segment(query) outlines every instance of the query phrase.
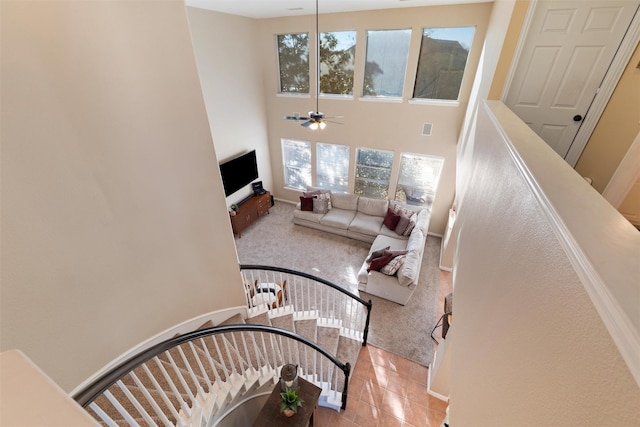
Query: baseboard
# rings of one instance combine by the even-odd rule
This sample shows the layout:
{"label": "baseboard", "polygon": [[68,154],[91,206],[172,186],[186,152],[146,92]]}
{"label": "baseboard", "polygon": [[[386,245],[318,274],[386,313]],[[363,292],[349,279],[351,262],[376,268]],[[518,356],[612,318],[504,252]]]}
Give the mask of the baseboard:
{"label": "baseboard", "polygon": [[449,401],[449,397],[440,394],[431,390],[431,374],[434,368],[434,364],[432,363],[431,363],[428,368],[427,389],[427,393],[432,396],[440,400],[447,402]]}

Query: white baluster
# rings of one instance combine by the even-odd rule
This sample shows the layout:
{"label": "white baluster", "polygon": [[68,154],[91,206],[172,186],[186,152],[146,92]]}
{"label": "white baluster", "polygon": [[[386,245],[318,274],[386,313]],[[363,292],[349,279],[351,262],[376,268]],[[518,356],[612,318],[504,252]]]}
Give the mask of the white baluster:
{"label": "white baluster", "polygon": [[[172,413],[174,418],[179,419],[179,414],[168,397],[165,390],[161,387],[157,380],[145,363],[142,367],[144,371],[152,382],[157,391],[165,404],[169,409]],[[178,400],[182,400],[181,394],[174,392],[175,395]],[[167,379],[166,373],[162,368],[163,376]],[[171,388],[172,380],[167,380]],[[154,358],[155,362],[158,363],[157,358]]]}
{"label": "white baluster", "polygon": [[[152,406],[157,417],[161,419],[165,426],[174,426],[171,422],[154,399],[149,392],[147,388],[133,371],[130,374],[130,375],[136,385],[141,391],[149,404]],[[154,422],[150,422],[150,426],[154,424]],[[177,417],[177,411],[175,415]],[[171,405],[167,405],[171,407]]]}

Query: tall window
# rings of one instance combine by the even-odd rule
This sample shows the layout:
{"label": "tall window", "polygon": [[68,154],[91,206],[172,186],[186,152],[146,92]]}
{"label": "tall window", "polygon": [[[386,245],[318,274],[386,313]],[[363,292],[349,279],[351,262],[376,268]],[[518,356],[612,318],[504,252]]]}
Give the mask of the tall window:
{"label": "tall window", "polygon": [[356,154],[356,167],[355,184],[354,193],[368,197],[384,199],[388,197],[389,184],[393,162],[393,152],[363,148],[358,148]]}
{"label": "tall window", "polygon": [[354,65],[356,38],[356,31],[343,31],[341,32],[326,32],[320,34],[320,92],[324,94],[351,95],[353,91]]}
{"label": "tall window", "polygon": [[403,153],[401,157],[398,181],[396,192],[395,199],[411,205],[424,206],[430,206],[434,199],[442,168],[444,161],[442,157],[424,155],[410,154]]}
{"label": "tall window", "polygon": [[282,150],[284,174],[284,181],[285,187],[296,189],[305,190],[307,185],[311,185],[311,143],[304,141],[282,139]]}
{"label": "tall window", "polygon": [[364,75],[363,96],[390,97],[402,97],[411,35],[411,29],[402,30],[385,30],[367,31],[367,44],[366,61]]}
{"label": "tall window", "polygon": [[348,188],[349,154],[349,146],[323,143],[317,143],[317,166],[316,170],[317,180],[317,185],[321,187],[330,189],[339,192],[347,192]]}
{"label": "tall window", "polygon": [[280,83],[280,93],[309,93],[309,46],[307,33],[301,33],[299,34],[285,34],[277,36]]}
{"label": "tall window", "polygon": [[469,51],[473,38],[475,27],[458,27],[456,28],[427,28],[423,29],[422,41],[413,96],[414,98],[448,100],[457,100],[458,98],[467,61]]}

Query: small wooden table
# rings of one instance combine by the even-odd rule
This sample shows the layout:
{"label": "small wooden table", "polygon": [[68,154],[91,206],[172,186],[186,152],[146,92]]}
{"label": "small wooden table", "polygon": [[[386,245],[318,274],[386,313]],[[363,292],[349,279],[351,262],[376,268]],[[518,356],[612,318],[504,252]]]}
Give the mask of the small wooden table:
{"label": "small wooden table", "polygon": [[253,424],[254,427],[293,426],[301,426],[299,427],[313,426],[313,420],[319,397],[322,389],[298,376],[299,396],[305,402],[298,408],[298,412],[291,417],[287,417],[280,412],[280,394],[282,391],[279,381],[275,386]]}

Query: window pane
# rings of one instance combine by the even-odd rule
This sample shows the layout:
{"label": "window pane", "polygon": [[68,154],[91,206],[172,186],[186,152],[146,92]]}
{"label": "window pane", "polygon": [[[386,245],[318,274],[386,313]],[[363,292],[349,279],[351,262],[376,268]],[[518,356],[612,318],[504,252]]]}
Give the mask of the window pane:
{"label": "window pane", "polygon": [[282,148],[284,175],[285,187],[305,190],[308,185],[311,185],[311,142],[282,139]]}
{"label": "window pane", "polygon": [[368,197],[386,199],[388,196],[389,184],[393,162],[393,152],[370,149],[357,148],[357,152],[355,186],[354,193]]}
{"label": "window pane", "polygon": [[452,100],[458,100],[461,85],[469,51],[473,38],[475,27],[460,27],[456,28],[424,28],[422,40],[413,98]]}
{"label": "window pane", "polygon": [[320,48],[320,91],[324,94],[340,94],[351,95],[353,91],[354,64],[356,40],[356,31],[344,31],[342,32],[331,32],[321,33],[320,38],[321,43]]}
{"label": "window pane", "polygon": [[441,172],[444,161],[442,157],[410,154],[402,154],[401,158],[397,189],[396,190],[395,200],[401,201],[411,205],[424,206],[431,206],[435,195]]}
{"label": "window pane", "polygon": [[363,91],[364,96],[402,97],[411,33],[411,29],[405,30],[390,30],[368,31],[367,40],[367,47]]}
{"label": "window pane", "polygon": [[349,154],[349,146],[321,143],[317,143],[317,185],[321,187],[330,189],[339,192],[347,192],[348,188]]}
{"label": "window pane", "polygon": [[280,93],[309,93],[309,56],[308,33],[300,34],[286,34],[277,36],[280,82]]}

